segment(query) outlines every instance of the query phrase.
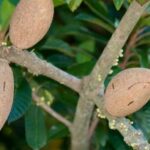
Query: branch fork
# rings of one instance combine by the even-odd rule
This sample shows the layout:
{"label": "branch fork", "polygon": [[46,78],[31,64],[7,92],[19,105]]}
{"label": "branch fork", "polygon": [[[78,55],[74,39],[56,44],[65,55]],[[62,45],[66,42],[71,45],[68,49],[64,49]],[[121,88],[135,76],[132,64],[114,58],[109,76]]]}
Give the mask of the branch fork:
{"label": "branch fork", "polygon": [[[96,104],[103,116],[105,116],[109,120],[110,128],[116,129],[121,133],[124,138],[125,142],[129,145],[138,150],[150,150],[150,146],[148,142],[144,137],[142,131],[138,130],[133,127],[131,121],[125,118],[115,118],[109,115],[104,109],[103,104],[104,100],[103,93],[103,84],[106,77],[109,73],[114,63],[119,56],[120,55],[120,51],[124,45],[133,29],[137,23],[146,8],[150,3],[148,2],[142,6],[135,0],[132,3],[124,16],[121,21],[120,24],[112,36],[90,75],[81,80],[63,71],[49,63],[39,58],[33,53],[26,51],[19,50],[14,47],[0,46],[0,58],[6,59],[10,62],[15,63],[21,66],[26,68],[35,75],[43,75],[52,79],[66,86],[79,93],[80,97],[78,103],[75,116],[73,123],[71,123],[55,112],[46,105],[39,105],[46,111],[54,117],[66,125],[70,130],[72,137],[72,150],[87,150],[89,147],[89,135],[88,137],[89,128],[92,117],[94,110]],[[38,99],[33,95],[35,100]]]}

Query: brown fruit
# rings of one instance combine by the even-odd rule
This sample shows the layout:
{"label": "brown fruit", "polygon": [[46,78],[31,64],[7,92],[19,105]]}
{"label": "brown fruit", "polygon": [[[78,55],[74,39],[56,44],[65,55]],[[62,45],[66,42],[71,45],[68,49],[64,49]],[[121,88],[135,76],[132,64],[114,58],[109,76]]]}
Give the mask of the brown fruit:
{"label": "brown fruit", "polygon": [[1,129],[6,121],[11,110],[13,101],[14,85],[13,74],[11,69],[8,64],[5,60],[1,60],[0,58],[0,129]]}
{"label": "brown fruit", "polygon": [[139,68],[134,68],[130,69],[127,69],[116,75],[110,82],[106,90],[105,95],[105,107],[108,112],[113,116],[121,117],[126,116],[135,112],[141,108],[147,103],[150,98],[150,71],[149,69]]}
{"label": "brown fruit", "polygon": [[47,32],[52,22],[54,10],[54,8],[52,0],[20,0],[12,17],[10,24],[10,29],[9,33],[10,39],[14,46],[21,49],[26,49],[31,47],[41,40]]}

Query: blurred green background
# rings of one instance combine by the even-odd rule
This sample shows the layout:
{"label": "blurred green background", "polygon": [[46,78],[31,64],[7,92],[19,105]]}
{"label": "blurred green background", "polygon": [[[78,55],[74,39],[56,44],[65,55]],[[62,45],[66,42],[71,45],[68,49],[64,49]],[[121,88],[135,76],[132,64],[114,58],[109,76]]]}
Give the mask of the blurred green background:
{"label": "blurred green background", "polygon": [[[72,74],[80,78],[81,78],[89,74],[115,29],[118,25],[121,18],[129,7],[129,1],[125,0],[54,0],[55,8],[55,14],[52,25],[48,33],[39,43],[28,51],[34,51],[39,57]],[[26,69],[14,64],[11,64],[15,78],[15,95],[13,107],[7,122],[0,132],[0,150],[51,150],[69,150],[70,142],[70,135],[67,128],[42,110],[32,101],[32,90],[37,91],[39,97],[44,100],[56,111],[68,119],[72,121],[73,119],[78,99],[78,94],[58,83],[45,77],[41,76],[36,77],[29,73]],[[113,73],[107,77],[105,84],[107,85],[112,77],[117,73],[126,68],[133,67],[141,67],[150,68],[150,6],[145,12],[135,28],[123,49],[124,57],[119,59],[119,65],[112,68],[113,69]],[[91,150],[128,150],[132,149],[125,144],[119,132],[115,131],[109,129],[107,120],[100,120],[95,132],[90,142]],[[7,44],[11,44],[7,35],[8,32],[9,22],[18,0],[0,0],[0,41],[4,40]],[[150,141],[150,102],[143,109],[128,117],[133,121],[136,128],[142,129],[147,139]]]}

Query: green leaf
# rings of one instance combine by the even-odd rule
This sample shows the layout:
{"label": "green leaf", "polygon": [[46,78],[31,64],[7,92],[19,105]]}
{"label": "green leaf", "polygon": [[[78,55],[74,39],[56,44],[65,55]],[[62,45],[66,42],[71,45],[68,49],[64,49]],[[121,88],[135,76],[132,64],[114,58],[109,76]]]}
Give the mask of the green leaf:
{"label": "green leaf", "polygon": [[124,2],[124,0],[113,0],[115,6],[117,10],[121,10],[120,9],[122,6]]}
{"label": "green leaf", "polygon": [[133,122],[134,121],[136,126],[142,129],[147,139],[150,140],[150,129],[149,131],[150,127],[150,102],[148,102],[144,107],[133,115],[133,120],[134,118]]}
{"label": "green leaf", "polygon": [[51,140],[63,138],[68,136],[69,135],[69,131],[68,130],[64,125],[60,124],[56,124],[52,126],[48,132],[48,139]]}
{"label": "green leaf", "polygon": [[77,63],[84,63],[92,60],[93,56],[88,53],[84,51],[80,51],[82,52],[78,52],[76,56]]}
{"label": "green leaf", "polygon": [[109,140],[113,148],[113,149],[118,150],[131,150],[131,148],[127,145],[125,143],[121,135],[119,134],[117,133],[119,132],[113,131],[111,129],[109,136],[110,140]]}
{"label": "green leaf", "polygon": [[99,26],[112,33],[114,30],[114,28],[107,23],[100,19],[95,17],[96,16],[92,16],[91,14],[84,13],[80,13],[76,18],[80,20],[88,22]]}
{"label": "green leaf", "polygon": [[85,0],[84,2],[92,12],[103,20],[113,27],[114,27],[114,24],[111,17],[110,18],[109,9],[107,7],[106,3],[102,1],[94,0],[90,1],[92,0]]}
{"label": "green leaf", "polygon": [[15,5],[8,0],[4,0],[1,2],[0,9],[0,31],[4,31],[8,28],[11,16],[14,10],[15,6]]}
{"label": "green leaf", "polygon": [[40,48],[42,51],[43,49],[48,50],[55,50],[60,52],[66,55],[73,57],[74,55],[74,54],[71,47],[70,48],[69,44],[61,40],[53,38],[48,38],[44,44],[44,46],[43,44]]}
{"label": "green leaf", "polygon": [[50,56],[47,58],[48,63],[49,62],[50,62],[56,66],[61,68],[65,68],[68,67],[74,62],[71,58],[64,55],[59,54],[55,54]]}
{"label": "green leaf", "polygon": [[106,44],[107,40],[104,36],[99,35],[98,33],[92,32],[87,28],[86,27],[81,25],[80,26],[78,25],[71,24],[67,25],[61,29],[61,31],[56,35],[59,36],[62,38],[63,36],[63,38],[69,36],[74,36],[74,37],[78,38],[81,37],[79,38],[89,39],[93,39],[101,43],[102,44]]}
{"label": "green leaf", "polygon": [[106,3],[103,1],[91,0],[93,1],[89,0],[85,0],[84,2],[94,14],[98,15],[98,16],[103,18],[105,15],[105,17],[108,16],[108,9]]}
{"label": "green leaf", "polygon": [[142,38],[137,44],[137,46],[145,45],[147,45],[145,44],[150,45],[150,36],[149,36]]}
{"label": "green leaf", "polygon": [[141,19],[139,23],[140,28],[141,27],[150,26],[150,15],[146,17]]}
{"label": "green leaf", "polygon": [[56,7],[62,5],[66,3],[65,0],[53,0],[55,8]]}
{"label": "green leaf", "polygon": [[15,92],[14,100],[12,109],[10,114],[8,118],[8,123],[10,123],[17,120],[24,115],[30,106],[31,104],[32,98],[31,93],[31,89],[28,83],[25,79],[19,79],[20,84],[16,86],[18,87],[17,88]]}
{"label": "green leaf", "polygon": [[91,61],[83,63],[80,64],[76,64],[72,66],[69,68],[68,69],[69,73],[70,73],[79,77],[81,77],[89,74],[93,68],[94,64],[95,66],[95,61]]}
{"label": "green leaf", "polygon": [[142,5],[143,5],[149,1],[150,0],[135,0]]}
{"label": "green leaf", "polygon": [[73,11],[75,11],[81,4],[83,0],[69,0],[69,8]]}
{"label": "green leaf", "polygon": [[42,148],[42,147],[46,145],[47,141],[47,136],[46,132],[45,121],[43,112],[40,108],[35,105],[32,105],[25,116],[25,127],[26,139],[29,146],[34,150],[38,150]]}
{"label": "green leaf", "polygon": [[107,143],[109,138],[108,135],[109,130],[107,125],[106,120],[101,120],[101,124],[100,122],[99,127],[98,125],[95,131],[94,140],[95,144],[96,142],[97,148],[98,149],[100,149],[100,146],[105,147]]}
{"label": "green leaf", "polygon": [[18,0],[9,0],[12,4],[17,5],[17,3],[20,1]]}
{"label": "green leaf", "polygon": [[87,51],[92,53],[95,52],[95,40],[92,39],[90,40],[85,41],[79,45],[79,47]]}
{"label": "green leaf", "polygon": [[149,59],[148,56],[149,58],[149,53],[148,49],[143,50],[145,49],[141,50],[139,50],[139,56],[141,67],[148,68],[149,68]]}

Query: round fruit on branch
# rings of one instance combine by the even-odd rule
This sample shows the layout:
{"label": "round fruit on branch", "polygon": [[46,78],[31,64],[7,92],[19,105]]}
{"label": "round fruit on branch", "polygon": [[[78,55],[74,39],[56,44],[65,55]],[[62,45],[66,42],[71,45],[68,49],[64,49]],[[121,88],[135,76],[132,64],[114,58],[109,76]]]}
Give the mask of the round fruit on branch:
{"label": "round fruit on branch", "polygon": [[14,91],[14,84],[13,73],[9,65],[5,60],[1,59],[0,60],[0,129],[2,128],[8,117],[12,107]]}
{"label": "round fruit on branch", "polygon": [[10,23],[10,29],[9,34],[12,44],[18,48],[22,49],[26,49],[31,47],[40,41],[48,31],[49,28],[52,22],[54,11],[54,6],[52,0],[20,0],[15,10]]}
{"label": "round fruit on branch", "polygon": [[108,112],[109,113],[113,116],[120,117],[126,116],[131,114],[137,111],[143,107],[148,101],[150,98],[150,71],[149,69],[139,68],[130,68],[132,69],[127,69],[121,72],[114,77],[110,82],[106,90],[105,95],[105,107]]}

